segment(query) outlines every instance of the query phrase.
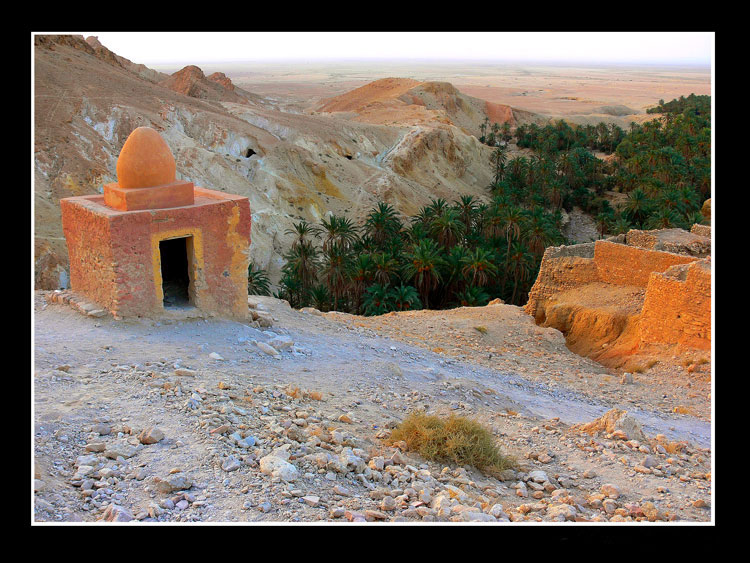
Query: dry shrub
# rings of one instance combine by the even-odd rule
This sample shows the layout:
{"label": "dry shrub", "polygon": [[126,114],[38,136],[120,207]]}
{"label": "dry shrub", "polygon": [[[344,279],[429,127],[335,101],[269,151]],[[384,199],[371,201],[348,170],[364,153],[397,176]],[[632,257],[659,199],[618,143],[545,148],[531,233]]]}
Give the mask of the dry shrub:
{"label": "dry shrub", "polygon": [[416,411],[405,418],[401,424],[392,431],[390,443],[405,441],[409,450],[417,452],[425,458],[434,461],[454,463],[460,465],[470,465],[490,475],[497,475],[502,471],[516,465],[511,458],[504,456],[496,446],[491,432],[478,423],[469,419],[452,415],[446,419],[435,416],[429,416],[422,411]]}
{"label": "dry shrub", "polygon": [[671,454],[675,454],[680,453],[687,448],[687,441],[682,441],[678,442],[669,440],[665,437],[660,435],[651,443],[661,445],[665,449],[667,453]]}
{"label": "dry shrub", "polygon": [[299,398],[303,395],[299,387],[295,387],[291,385],[289,385],[286,389],[286,394],[292,398]]}
{"label": "dry shrub", "polygon": [[482,334],[486,334],[488,331],[488,329],[484,326],[476,326],[473,328]]}
{"label": "dry shrub", "polygon": [[670,454],[674,454],[681,453],[688,446],[683,442],[669,442],[662,444],[666,451]]}

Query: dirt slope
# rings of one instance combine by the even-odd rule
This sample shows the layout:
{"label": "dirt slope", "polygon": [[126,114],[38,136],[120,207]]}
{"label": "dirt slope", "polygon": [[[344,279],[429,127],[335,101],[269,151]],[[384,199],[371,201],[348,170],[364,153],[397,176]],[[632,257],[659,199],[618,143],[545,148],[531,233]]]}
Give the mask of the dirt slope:
{"label": "dirt slope", "polygon": [[[571,384],[578,377],[592,385],[606,377],[598,366],[567,351],[554,331],[529,324],[517,307],[499,306],[489,311],[459,310],[446,317],[442,312],[367,318],[305,315],[272,298],[255,298],[274,318],[274,327],[263,331],[238,323],[195,316],[125,321],[85,317],[63,305],[46,305],[40,292],[35,305],[34,445],[35,521],[93,521],[105,517],[163,522],[380,521],[428,522],[589,521],[706,521],[711,518],[710,425],[693,417],[662,412],[655,397],[629,405],[627,398],[600,391],[596,398]],[[452,413],[470,417],[491,428],[501,450],[516,460],[517,468],[504,473],[502,481],[465,468],[428,461],[386,443],[390,428],[415,408],[444,416]],[[592,422],[613,408],[627,409],[640,441],[621,439],[606,432],[589,434],[575,424]],[[482,318],[502,363],[483,363],[469,333],[475,318]],[[415,346],[395,330],[413,331],[415,318],[428,329]],[[279,347],[277,357],[264,353],[255,341]],[[151,434],[158,441],[143,444],[137,436],[153,427]],[[269,455],[286,472],[271,476]],[[448,339],[458,344],[461,356],[447,346]],[[637,378],[634,390],[648,385]]]}

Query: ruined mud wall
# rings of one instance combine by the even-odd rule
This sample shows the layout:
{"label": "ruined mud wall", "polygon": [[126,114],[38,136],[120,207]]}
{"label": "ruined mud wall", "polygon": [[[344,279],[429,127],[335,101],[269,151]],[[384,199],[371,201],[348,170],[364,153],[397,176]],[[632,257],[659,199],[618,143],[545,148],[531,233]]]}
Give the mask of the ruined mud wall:
{"label": "ruined mud wall", "polygon": [[674,265],[687,263],[697,260],[694,257],[618,244],[609,241],[601,240],[595,242],[595,250],[594,261],[599,281],[616,285],[625,285],[643,287],[647,286],[652,272],[662,272]]}
{"label": "ruined mud wall", "polygon": [[690,232],[697,235],[709,238],[711,237],[711,225],[704,225],[696,223],[691,228]]}
{"label": "ruined mud wall", "polygon": [[687,347],[709,350],[711,339],[711,273],[710,258],[688,264],[674,266],[661,273],[653,273],[649,279],[639,328],[641,341],[645,343],[679,344]]}
{"label": "ruined mud wall", "polygon": [[[629,246],[633,246],[652,250],[656,250],[703,258],[711,254],[710,227],[708,235],[692,230],[688,232],[680,228],[646,230],[631,230],[627,233],[625,243]],[[693,225],[699,227],[702,225]]]}
{"label": "ruined mud wall", "polygon": [[525,311],[536,319],[537,323],[543,321],[544,313],[543,308],[539,308],[545,301],[554,295],[573,288],[597,281],[598,277],[594,260],[594,243],[586,243],[577,245],[550,247],[544,253],[537,279],[530,292],[528,301],[525,307]]}
{"label": "ruined mud wall", "polygon": [[[710,349],[710,306],[711,284],[710,257],[701,259],[689,253],[695,249],[682,247],[695,241],[687,232],[669,234],[663,230],[637,233],[633,241],[628,239],[634,232],[587,244],[547,248],[545,252],[537,279],[529,294],[529,300],[524,309],[538,324],[559,329],[565,336],[568,347],[575,352],[614,367],[620,366],[640,350],[643,345],[680,345],[696,349]],[[681,254],[630,245],[631,241],[655,246],[667,242],[685,252]]]}

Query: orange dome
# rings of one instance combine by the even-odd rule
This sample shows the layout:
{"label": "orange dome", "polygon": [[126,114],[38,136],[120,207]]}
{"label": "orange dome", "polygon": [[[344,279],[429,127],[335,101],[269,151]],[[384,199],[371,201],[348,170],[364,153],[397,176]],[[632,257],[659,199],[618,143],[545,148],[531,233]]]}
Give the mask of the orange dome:
{"label": "orange dome", "polygon": [[170,148],[157,131],[149,127],[138,127],[129,136],[124,144],[119,156],[116,167],[118,184],[122,188],[141,188],[157,186],[174,182],[176,178],[176,164]]}

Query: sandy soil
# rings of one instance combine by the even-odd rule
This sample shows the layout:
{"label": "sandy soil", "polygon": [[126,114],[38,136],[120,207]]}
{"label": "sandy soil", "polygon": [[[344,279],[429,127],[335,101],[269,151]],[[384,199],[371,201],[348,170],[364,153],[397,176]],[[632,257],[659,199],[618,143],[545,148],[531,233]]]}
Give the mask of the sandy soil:
{"label": "sandy soil", "polygon": [[[335,314],[320,316],[295,311],[272,297],[259,300],[274,315],[274,328],[263,331],[235,322],[181,315],[159,321],[144,319],[118,321],[85,317],[66,306],[46,304],[40,291],[35,302],[34,448],[35,466],[35,521],[92,521],[100,518],[111,504],[128,517],[145,522],[188,521],[405,521],[560,521],[711,520],[711,481],[710,423],[662,408],[648,379],[638,377],[634,385],[618,386],[601,366],[568,352],[558,331],[538,327],[515,306],[485,307],[486,335],[475,330],[474,310],[369,319]],[[518,464],[502,481],[469,469],[430,462],[384,443],[390,428],[415,408],[438,414],[456,413],[474,418],[491,428],[502,450]],[[648,444],[580,433],[571,425],[592,421],[613,407],[625,408],[643,424]],[[299,474],[291,481],[263,473],[263,458],[282,451]],[[282,336],[294,343],[275,357],[262,352],[254,342],[273,343]],[[166,435],[158,443],[143,445],[136,436],[144,429],[156,426]],[[620,496],[606,500],[607,484],[615,484]],[[254,447],[240,448],[236,439],[254,437]]]}
{"label": "sandy soil", "polygon": [[230,66],[214,69],[224,71],[238,86],[263,95],[275,95],[306,102],[311,106],[323,99],[344,93],[374,80],[393,76],[423,81],[449,81],[463,93],[495,103],[506,104],[515,108],[556,117],[567,117],[574,120],[581,116],[595,116],[613,118],[601,109],[620,105],[633,110],[633,114],[619,120],[640,121],[650,117],[644,111],[658,102],[689,94],[711,94],[710,69],[686,67],[657,67],[637,68],[625,66],[597,67],[571,67],[534,65],[444,64],[440,65],[391,63],[357,65],[319,64],[314,67],[294,65]]}

